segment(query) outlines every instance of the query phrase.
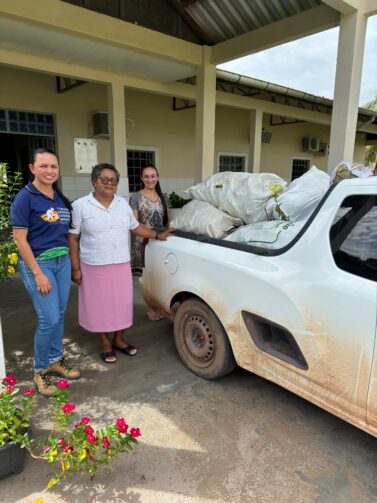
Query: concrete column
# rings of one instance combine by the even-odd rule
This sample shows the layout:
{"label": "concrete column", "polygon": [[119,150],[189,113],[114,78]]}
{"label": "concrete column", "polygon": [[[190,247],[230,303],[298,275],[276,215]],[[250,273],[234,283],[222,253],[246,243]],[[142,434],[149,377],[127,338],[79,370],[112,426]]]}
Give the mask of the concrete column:
{"label": "concrete column", "polygon": [[110,139],[110,155],[111,163],[114,164],[120,173],[121,178],[117,193],[121,196],[129,196],[127,165],[126,125],[124,87],[122,83],[117,82],[113,82],[108,85],[108,119]]}
{"label": "concrete column", "polygon": [[328,170],[330,173],[336,165],[343,160],[348,161],[353,161],[356,131],[362,69],[367,22],[367,18],[360,10],[350,14],[341,16],[339,36],[334,98],[330,139],[330,149],[328,163]]}
{"label": "concrete column", "polygon": [[250,110],[250,121],[249,144],[249,151],[248,172],[260,173],[261,148],[262,123],[263,121],[263,110]]}
{"label": "concrete column", "polygon": [[203,61],[202,66],[198,68],[196,89],[197,93],[196,106],[196,177],[197,181],[201,181],[214,173],[215,141],[215,119],[216,97],[216,66],[209,63],[210,59],[210,47],[203,47]]}

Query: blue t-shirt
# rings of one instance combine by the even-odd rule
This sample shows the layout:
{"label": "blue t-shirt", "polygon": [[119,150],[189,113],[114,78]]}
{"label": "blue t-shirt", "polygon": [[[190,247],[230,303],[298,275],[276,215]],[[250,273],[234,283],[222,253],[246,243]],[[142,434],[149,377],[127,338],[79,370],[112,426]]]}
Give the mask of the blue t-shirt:
{"label": "blue t-shirt", "polygon": [[30,182],[16,196],[11,205],[11,224],[14,229],[20,228],[28,230],[27,240],[32,250],[35,257],[46,251],[56,247],[68,247],[68,233],[70,218],[70,214],[68,209],[63,201],[55,191],[53,200],[42,193]]}

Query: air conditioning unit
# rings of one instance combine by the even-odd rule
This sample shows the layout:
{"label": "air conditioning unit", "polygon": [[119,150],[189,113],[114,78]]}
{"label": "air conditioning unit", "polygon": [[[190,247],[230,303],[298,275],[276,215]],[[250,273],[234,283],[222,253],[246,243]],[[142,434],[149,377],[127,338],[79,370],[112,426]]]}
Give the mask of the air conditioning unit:
{"label": "air conditioning unit", "polygon": [[320,142],[318,138],[312,137],[304,137],[303,140],[303,151],[308,152],[319,152],[320,144]]}
{"label": "air conditioning unit", "polygon": [[93,137],[102,137],[107,138],[109,137],[108,118],[108,113],[104,111],[95,111],[97,112],[93,112],[92,117]]}
{"label": "air conditioning unit", "polygon": [[324,142],[320,142],[319,146],[319,150],[318,153],[322,155],[328,155],[329,153],[329,144]]}

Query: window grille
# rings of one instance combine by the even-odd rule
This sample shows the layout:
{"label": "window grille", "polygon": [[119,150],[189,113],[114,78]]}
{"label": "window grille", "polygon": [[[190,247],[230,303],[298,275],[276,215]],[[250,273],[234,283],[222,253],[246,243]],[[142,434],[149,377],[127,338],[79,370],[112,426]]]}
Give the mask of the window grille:
{"label": "window grille", "polygon": [[135,192],[141,189],[141,180],[140,180],[142,169],[146,166],[151,164],[155,165],[155,151],[150,150],[146,151],[140,150],[127,150],[127,164],[128,168],[129,188],[129,192]]}
{"label": "window grille", "polygon": [[53,114],[31,112],[9,109],[0,109],[0,133],[6,133],[39,136],[46,136],[55,137],[55,132],[54,118]]}
{"label": "window grille", "polygon": [[245,156],[225,155],[219,155],[219,172],[229,171],[236,172],[241,172],[245,171]]}
{"label": "window grille", "polygon": [[291,179],[292,181],[297,178],[301,176],[309,170],[310,166],[310,160],[308,159],[293,159],[292,162],[292,174]]}

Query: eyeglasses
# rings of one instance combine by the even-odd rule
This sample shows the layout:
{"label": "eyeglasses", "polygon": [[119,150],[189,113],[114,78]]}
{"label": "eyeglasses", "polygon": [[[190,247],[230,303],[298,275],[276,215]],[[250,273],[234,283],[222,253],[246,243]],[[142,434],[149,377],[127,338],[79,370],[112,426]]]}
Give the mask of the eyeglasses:
{"label": "eyeglasses", "polygon": [[143,175],[142,178],[147,179],[157,179],[157,175]]}
{"label": "eyeglasses", "polygon": [[110,178],[106,176],[99,176],[98,179],[105,185],[110,185],[114,186],[118,185],[118,180],[115,178]]}

